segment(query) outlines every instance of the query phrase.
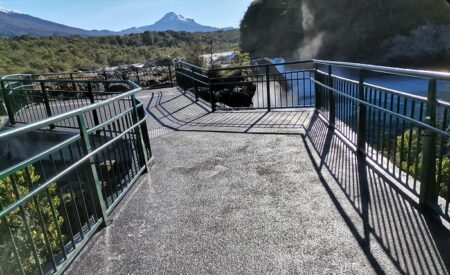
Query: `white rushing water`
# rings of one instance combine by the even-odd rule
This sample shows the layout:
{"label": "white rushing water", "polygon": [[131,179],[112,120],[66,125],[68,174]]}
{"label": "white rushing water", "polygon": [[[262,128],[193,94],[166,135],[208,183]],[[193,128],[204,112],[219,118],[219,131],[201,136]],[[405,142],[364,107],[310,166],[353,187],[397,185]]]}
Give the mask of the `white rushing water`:
{"label": "white rushing water", "polygon": [[[314,95],[309,82],[302,80],[303,74],[288,73],[288,68],[283,65],[275,66],[279,73],[286,73],[284,79],[282,75],[271,75],[270,92],[271,106],[275,108],[284,107],[292,107],[310,105],[314,105]],[[423,79],[397,76],[378,74],[366,77],[365,82],[383,87],[417,95],[427,96],[428,86],[428,80]],[[253,103],[254,107],[261,107],[266,106],[267,98],[267,86],[265,77],[261,77],[257,83],[257,89],[253,99]],[[450,102],[450,81],[437,81],[437,97],[442,100]],[[351,79],[357,80],[358,78],[356,70],[333,67],[333,74]],[[273,64],[284,63],[286,59],[280,58],[274,58],[270,60]],[[279,81],[273,81],[274,79]]]}
{"label": "white rushing water", "polygon": [[[304,78],[309,78],[309,73],[295,72],[295,69],[292,73],[283,65],[274,66],[280,74],[277,74],[276,70],[271,69],[270,84],[270,101],[272,108],[282,108],[312,105],[314,101],[314,96],[312,92],[309,80],[305,80]],[[267,83],[265,77],[260,77],[256,83],[256,91],[252,100],[254,107],[263,107],[267,106]],[[285,58],[274,58],[270,60],[273,64],[285,63]],[[260,73],[265,74],[265,71]]]}

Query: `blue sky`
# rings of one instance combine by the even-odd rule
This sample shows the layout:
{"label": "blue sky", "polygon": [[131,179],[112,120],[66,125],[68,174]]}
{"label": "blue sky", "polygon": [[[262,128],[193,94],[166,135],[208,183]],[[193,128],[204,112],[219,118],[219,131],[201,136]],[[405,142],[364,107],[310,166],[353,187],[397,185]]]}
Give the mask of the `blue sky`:
{"label": "blue sky", "polygon": [[0,0],[0,7],[19,11],[27,14],[70,26],[88,29],[107,29],[116,31],[135,26],[140,26],[152,24],[168,12],[172,11],[183,15],[188,18],[193,18],[200,24],[218,27],[238,27],[241,20],[248,6],[253,0]]}

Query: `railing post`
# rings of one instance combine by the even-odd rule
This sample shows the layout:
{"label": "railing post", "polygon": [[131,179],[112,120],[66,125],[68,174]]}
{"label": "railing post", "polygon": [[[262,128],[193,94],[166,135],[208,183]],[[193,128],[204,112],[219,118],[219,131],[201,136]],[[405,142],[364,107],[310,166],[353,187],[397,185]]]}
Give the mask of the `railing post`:
{"label": "railing post", "polygon": [[330,64],[328,67],[328,85],[331,89],[329,91],[328,95],[329,111],[328,109],[329,115],[329,122],[330,126],[334,127],[335,125],[335,102],[334,91],[332,90],[333,86],[332,68],[332,67]]}
{"label": "railing post", "polygon": [[[94,202],[99,213],[97,213],[103,220],[103,225],[106,226],[108,222],[108,218],[107,216],[105,200],[102,193],[102,185],[99,179],[94,157],[89,158],[90,165],[88,171],[87,171],[91,178],[90,184],[94,184],[88,188],[93,188],[94,194],[95,194],[94,198]],[[80,133],[81,141],[83,149],[85,155],[90,154],[92,150],[86,126],[86,121],[83,115],[81,114],[77,116]]]}
{"label": "railing post", "polygon": [[174,87],[173,81],[171,68],[171,64],[168,65],[169,74],[169,78],[171,85],[171,87]]}
{"label": "railing post", "polygon": [[[91,82],[88,82],[88,95],[91,104],[95,104],[95,98],[94,96]],[[96,109],[95,108],[92,112],[95,126],[97,126],[99,125],[99,121],[98,114]]]}
{"label": "railing post", "polygon": [[[423,144],[422,175],[422,180],[420,188],[420,194],[419,203],[422,208],[428,204],[432,206],[436,204],[438,200],[438,189],[436,179],[436,133],[429,129],[425,129],[423,133]],[[436,105],[437,99],[436,95],[437,89],[437,81],[434,79],[430,79],[429,82],[428,90],[426,123],[432,127],[436,127]]]}
{"label": "railing post", "polygon": [[195,101],[198,102],[198,95],[197,84],[195,80],[195,71],[193,66],[191,69],[193,80],[194,87]]}
{"label": "railing post", "polygon": [[181,76],[182,88],[183,91],[184,93],[187,87],[186,80],[185,74],[184,76],[185,71],[186,70],[182,67],[179,69],[181,73]]}
{"label": "railing post", "polygon": [[[104,71],[103,74],[105,81],[108,81],[108,79],[106,71]],[[110,83],[106,82],[104,84],[106,90],[109,89],[109,84]]]}
{"label": "railing post", "polygon": [[70,75],[70,79],[72,82],[72,87],[74,91],[78,90],[76,89],[76,85],[74,81],[73,74],[72,73],[68,74]]}
{"label": "railing post", "polygon": [[16,123],[15,117],[14,114],[9,97],[8,93],[6,89],[4,81],[0,81],[2,92],[3,98],[10,122],[11,125],[15,125]]}
{"label": "railing post", "polygon": [[319,65],[315,64],[314,75],[314,83],[315,101],[315,111],[318,112],[320,111],[321,106],[320,102],[321,100],[321,90],[320,92],[321,86],[317,83],[319,80],[318,66]]}
{"label": "railing post", "polygon": [[[151,158],[152,156],[152,152],[150,142],[149,134],[148,130],[147,123],[143,123],[141,126],[143,138],[143,140],[147,149],[148,149],[148,154],[149,152],[148,158]],[[142,119],[146,117],[146,113],[145,112],[144,107],[140,107],[142,108],[138,108],[138,115],[139,119]]]}
{"label": "railing post", "polygon": [[[147,173],[149,170],[148,161],[150,158],[148,157],[147,150],[145,150],[150,148],[148,136],[148,132],[143,130],[141,126],[135,128],[137,133],[137,137],[139,141],[138,144],[139,153],[138,154],[145,166]],[[140,121],[140,117],[137,105],[137,100],[134,94],[131,97],[133,109],[133,115],[132,113],[133,123],[134,125],[138,123]],[[145,121],[144,124],[146,123]],[[151,155],[151,150],[150,153]]]}
{"label": "railing post", "polygon": [[139,75],[139,71],[137,69],[136,71],[137,83],[140,87],[141,85],[140,79]]}
{"label": "railing post", "polygon": [[[41,90],[43,98],[46,111],[46,113],[48,117],[52,117],[52,112],[51,110],[49,97],[47,91],[45,87],[45,83],[42,81],[40,82],[41,88]],[[55,125],[53,123],[51,126],[50,124],[50,129],[54,129],[55,127]]]}
{"label": "railing post", "polygon": [[[358,153],[365,154],[366,148],[365,149],[366,139],[366,105],[358,101],[357,106],[357,145]],[[362,101],[365,102],[365,92],[364,83],[365,71],[363,70],[359,70],[358,91],[358,93],[357,98]]]}
{"label": "railing post", "polygon": [[212,88],[211,79],[210,71],[208,69],[208,86],[210,93],[211,109],[212,112],[215,112],[216,108],[215,103],[214,93]]}
{"label": "railing post", "polygon": [[267,99],[267,110],[270,111],[271,109],[271,103],[270,86],[270,68],[268,64],[266,67],[266,81]]}

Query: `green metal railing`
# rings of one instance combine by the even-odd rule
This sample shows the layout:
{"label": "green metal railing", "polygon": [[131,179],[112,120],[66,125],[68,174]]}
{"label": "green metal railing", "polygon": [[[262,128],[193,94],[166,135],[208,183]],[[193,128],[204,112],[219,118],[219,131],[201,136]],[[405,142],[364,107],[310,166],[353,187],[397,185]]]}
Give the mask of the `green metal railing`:
{"label": "green metal railing", "polygon": [[[108,223],[108,217],[114,208],[141,175],[147,170],[151,155],[144,105],[136,99],[135,94],[142,89],[130,81],[56,80],[34,80],[27,76],[16,76],[4,77],[1,81],[3,93],[13,124],[21,125],[0,133],[0,145],[11,144],[25,136],[33,138],[38,136],[54,140],[56,136],[60,136],[57,142],[52,142],[45,148],[39,148],[39,153],[27,152],[19,158],[6,158],[10,165],[0,173],[0,274],[45,274],[62,273],[97,230]],[[109,92],[106,86],[119,85],[124,87],[123,92]]]}

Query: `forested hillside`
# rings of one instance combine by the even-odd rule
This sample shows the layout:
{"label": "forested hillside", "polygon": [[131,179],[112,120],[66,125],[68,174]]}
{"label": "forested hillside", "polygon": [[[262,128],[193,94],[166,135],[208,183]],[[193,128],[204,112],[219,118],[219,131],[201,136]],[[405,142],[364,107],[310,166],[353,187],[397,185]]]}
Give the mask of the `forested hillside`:
{"label": "forested hillside", "polygon": [[300,59],[317,58],[390,64],[410,64],[417,65],[426,63],[433,64],[439,63],[450,64],[450,6],[446,0],[394,0],[390,1],[368,0],[342,0],[328,1],[306,0],[255,0],[248,9],[241,24],[241,49],[250,52],[253,57],[273,57],[277,56]]}
{"label": "forested hillside", "polygon": [[96,67],[121,65],[156,60],[165,60],[183,56],[193,48],[202,48],[206,54],[211,46],[211,40],[214,52],[234,50],[238,48],[239,42],[239,30],[233,30],[205,33],[193,33],[168,31],[164,32],[148,32],[123,36],[89,37],[82,37],[78,36],[64,37],[53,36],[49,37],[36,37],[24,36],[12,38],[0,38],[0,75],[15,73],[38,73],[67,71],[77,69],[88,69]]}

